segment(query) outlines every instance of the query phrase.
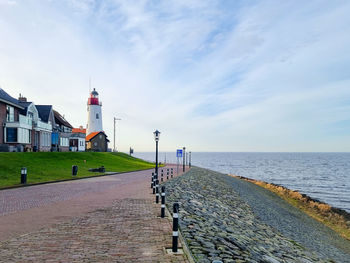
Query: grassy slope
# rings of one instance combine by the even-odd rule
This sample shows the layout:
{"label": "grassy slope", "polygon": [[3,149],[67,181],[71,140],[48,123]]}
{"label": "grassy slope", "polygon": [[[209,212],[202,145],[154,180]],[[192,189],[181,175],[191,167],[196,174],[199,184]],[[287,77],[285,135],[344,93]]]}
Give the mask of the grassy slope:
{"label": "grassy slope", "polygon": [[106,169],[106,172],[122,172],[152,168],[154,165],[139,159],[131,157],[129,155],[122,153],[106,153],[84,152],[35,152],[31,153],[0,153],[0,188],[3,187],[16,185],[20,183],[20,171],[22,166],[27,167],[28,173],[28,183],[35,183],[73,178],[71,174],[72,165],[78,165],[78,173],[77,178],[95,175],[98,173],[89,172],[88,168],[97,168],[103,165]]}

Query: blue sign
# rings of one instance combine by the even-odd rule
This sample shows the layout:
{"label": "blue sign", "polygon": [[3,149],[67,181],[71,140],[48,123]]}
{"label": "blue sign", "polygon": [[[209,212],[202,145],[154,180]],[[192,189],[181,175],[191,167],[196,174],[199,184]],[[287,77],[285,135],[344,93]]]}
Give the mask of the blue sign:
{"label": "blue sign", "polygon": [[176,156],[177,157],[182,157],[183,151],[182,149],[177,149]]}

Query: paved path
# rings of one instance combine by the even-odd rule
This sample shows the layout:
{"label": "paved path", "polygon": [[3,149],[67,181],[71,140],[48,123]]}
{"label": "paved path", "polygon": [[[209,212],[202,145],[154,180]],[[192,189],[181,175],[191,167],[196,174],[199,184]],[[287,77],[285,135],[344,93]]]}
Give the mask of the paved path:
{"label": "paved path", "polygon": [[154,204],[154,195],[151,194],[150,183],[151,170],[142,171],[81,180],[6,190],[0,192],[0,247],[1,253],[0,262],[35,262],[39,261],[54,262],[174,262],[186,262],[183,256],[172,256],[164,254],[164,247],[171,246],[171,225],[169,220],[157,218],[160,213],[160,205]]}

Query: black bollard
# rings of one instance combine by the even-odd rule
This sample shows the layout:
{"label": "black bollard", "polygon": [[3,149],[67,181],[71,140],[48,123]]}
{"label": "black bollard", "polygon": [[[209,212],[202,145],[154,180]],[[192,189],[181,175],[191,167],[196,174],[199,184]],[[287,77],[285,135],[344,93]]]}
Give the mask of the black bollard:
{"label": "black bollard", "polygon": [[171,168],[171,177],[173,177],[173,168]]}
{"label": "black bollard", "polygon": [[154,173],[152,171],[151,184],[151,190],[153,187]]}
{"label": "black bollard", "polygon": [[153,185],[153,194],[155,194],[156,188],[156,175],[154,176]]}
{"label": "black bollard", "polygon": [[78,166],[77,165],[73,165],[72,168],[72,175],[75,176],[77,175],[78,170]]}
{"label": "black bollard", "polygon": [[156,183],[156,202],[158,205],[159,201],[159,181],[157,178]]}
{"label": "black bollard", "polygon": [[178,217],[179,205],[178,203],[174,203],[173,206],[173,229],[172,246],[172,252],[175,253],[178,251]]}
{"label": "black bollard", "polygon": [[21,170],[21,184],[26,184],[27,182],[27,169],[26,167],[22,167]]}
{"label": "black bollard", "polygon": [[162,186],[161,189],[161,218],[164,218],[165,216],[165,186]]}

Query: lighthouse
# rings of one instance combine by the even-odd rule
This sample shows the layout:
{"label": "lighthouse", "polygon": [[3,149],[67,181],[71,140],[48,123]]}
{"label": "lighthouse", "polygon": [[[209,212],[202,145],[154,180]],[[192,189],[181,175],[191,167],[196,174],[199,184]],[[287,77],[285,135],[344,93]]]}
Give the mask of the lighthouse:
{"label": "lighthouse", "polygon": [[99,100],[99,96],[98,92],[94,88],[92,92],[91,91],[90,96],[88,99],[87,108],[88,114],[88,118],[86,134],[88,135],[94,132],[99,132],[103,131],[102,124],[102,104]]}

